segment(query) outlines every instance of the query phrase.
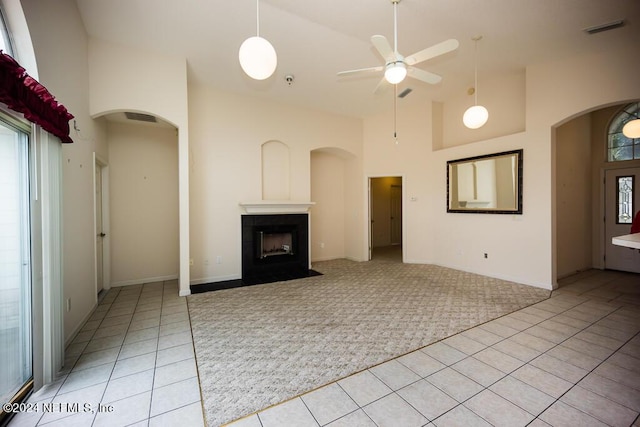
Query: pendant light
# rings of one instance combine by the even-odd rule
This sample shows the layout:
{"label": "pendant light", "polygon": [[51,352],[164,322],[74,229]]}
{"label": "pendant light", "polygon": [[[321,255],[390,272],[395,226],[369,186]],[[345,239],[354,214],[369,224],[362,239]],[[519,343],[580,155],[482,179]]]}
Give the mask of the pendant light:
{"label": "pendant light", "polygon": [[622,130],[623,135],[627,137],[628,138],[633,139],[640,138],[640,119],[635,119],[630,121],[625,124]]}
{"label": "pendant light", "polygon": [[465,126],[471,129],[477,129],[483,126],[488,121],[488,111],[484,106],[478,105],[477,100],[478,89],[477,76],[477,42],[482,39],[482,36],[476,36],[471,39],[475,42],[474,60],[475,64],[474,71],[475,86],[473,92],[475,97],[474,100],[474,105],[466,110],[463,116],[463,122]]}
{"label": "pendant light", "polygon": [[256,80],[263,80],[269,78],[273,73],[277,65],[277,55],[274,48],[271,43],[259,35],[259,0],[256,0],[257,18],[257,35],[249,38],[244,41],[240,47],[239,52],[239,58],[240,64],[244,72],[250,77]]}

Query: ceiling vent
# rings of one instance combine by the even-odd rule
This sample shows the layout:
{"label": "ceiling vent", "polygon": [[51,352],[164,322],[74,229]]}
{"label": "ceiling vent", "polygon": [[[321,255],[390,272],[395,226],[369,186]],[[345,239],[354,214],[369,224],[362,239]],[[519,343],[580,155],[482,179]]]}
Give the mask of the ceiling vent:
{"label": "ceiling vent", "polygon": [[615,29],[624,26],[625,22],[623,19],[614,21],[595,26],[584,29],[585,32],[590,35],[598,33]]}
{"label": "ceiling vent", "polygon": [[400,93],[398,95],[399,98],[403,98],[407,96],[408,94],[412,92],[412,89],[410,88],[406,88]]}
{"label": "ceiling vent", "polygon": [[130,112],[125,112],[125,115],[127,119],[132,120],[146,122],[152,123],[156,123],[157,121],[156,117],[152,115],[142,113]]}

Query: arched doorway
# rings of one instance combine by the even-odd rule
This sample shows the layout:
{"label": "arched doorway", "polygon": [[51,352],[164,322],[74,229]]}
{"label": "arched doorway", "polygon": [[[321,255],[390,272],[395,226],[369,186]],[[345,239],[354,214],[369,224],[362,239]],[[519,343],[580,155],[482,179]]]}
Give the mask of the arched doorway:
{"label": "arched doorway", "polygon": [[606,262],[607,258],[611,261],[611,255],[607,250],[607,242],[611,240],[606,234],[604,218],[606,217],[607,195],[605,180],[607,174],[617,176],[615,171],[622,172],[622,168],[640,168],[640,159],[634,159],[623,162],[610,162],[607,156],[607,138],[611,121],[626,103],[620,103],[595,109],[573,117],[555,128],[555,143],[554,147],[555,163],[555,242],[556,279],[560,279],[591,268],[601,269],[614,268]]}

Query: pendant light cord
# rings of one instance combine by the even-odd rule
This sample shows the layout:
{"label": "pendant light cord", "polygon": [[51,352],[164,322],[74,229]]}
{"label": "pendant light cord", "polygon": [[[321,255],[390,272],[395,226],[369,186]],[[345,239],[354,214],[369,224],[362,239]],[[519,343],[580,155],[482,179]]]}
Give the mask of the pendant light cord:
{"label": "pendant light cord", "polygon": [[259,24],[259,0],[256,0],[257,19],[257,22],[256,27],[257,27],[256,31],[258,38],[260,33],[259,34],[260,29]]}
{"label": "pendant light cord", "polygon": [[475,84],[474,82],[475,88],[474,92],[475,98],[474,105],[478,104],[477,100],[478,92],[478,86],[477,81],[478,83],[477,74],[477,44],[478,40],[475,40],[474,51],[474,76]]}

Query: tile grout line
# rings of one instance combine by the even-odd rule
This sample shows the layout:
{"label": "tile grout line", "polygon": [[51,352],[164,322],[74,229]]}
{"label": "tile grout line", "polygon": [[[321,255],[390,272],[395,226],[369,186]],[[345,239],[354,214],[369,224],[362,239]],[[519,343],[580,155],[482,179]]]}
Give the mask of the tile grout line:
{"label": "tile grout line", "polygon": [[[139,303],[140,299],[140,295],[144,286],[142,285],[138,294],[132,315],[131,319],[130,319],[124,334],[123,340],[115,360],[113,367],[107,380],[107,384],[103,392],[100,401],[101,404],[105,396],[114,371],[120,355],[125,344],[124,345],[125,340],[130,328],[133,321],[133,317],[135,314],[135,309]],[[97,419],[97,412],[94,417],[91,425],[93,426]],[[120,290],[117,295],[115,299],[114,297],[114,302],[120,294]],[[112,305],[109,310],[110,311],[112,309],[113,303],[112,301]]]}

